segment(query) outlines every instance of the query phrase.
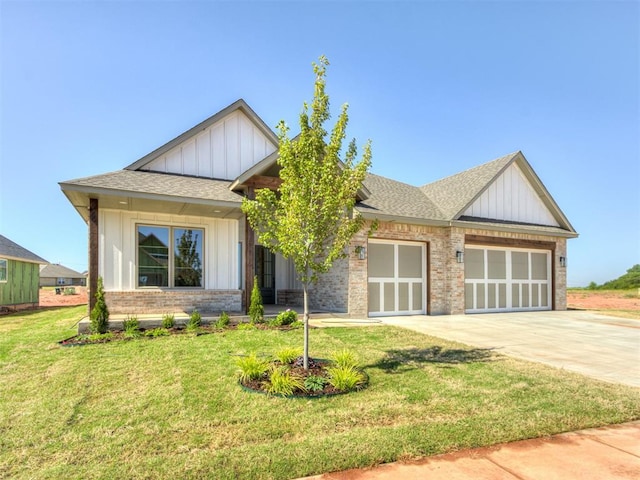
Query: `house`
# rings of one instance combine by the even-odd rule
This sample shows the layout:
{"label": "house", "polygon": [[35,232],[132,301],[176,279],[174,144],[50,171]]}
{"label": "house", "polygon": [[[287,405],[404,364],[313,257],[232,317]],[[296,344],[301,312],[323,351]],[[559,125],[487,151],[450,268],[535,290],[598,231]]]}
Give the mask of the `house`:
{"label": "house", "polygon": [[[292,263],[258,244],[240,209],[241,200],[258,189],[278,187],[277,136],[242,99],[237,101],[213,116],[121,170],[59,183],[63,192],[89,226],[89,286],[95,292],[98,275],[103,277],[106,300],[111,313],[160,313],[170,311],[246,311],[255,274],[265,303],[300,304],[301,290]],[[354,237],[347,256],[317,283],[310,297],[311,308],[347,313],[355,317],[418,314],[452,314],[501,311],[566,309],[566,240],[578,235],[521,152],[516,152],[444,179],[418,187],[373,174],[367,176],[355,209],[368,221],[378,220],[380,226],[370,238],[363,231]]]}
{"label": "house", "polygon": [[40,286],[86,286],[86,275],[73,270],[60,264],[49,264],[40,266]]}
{"label": "house", "polygon": [[49,262],[17,244],[4,236],[0,234],[0,310],[13,311],[39,307],[39,266]]}

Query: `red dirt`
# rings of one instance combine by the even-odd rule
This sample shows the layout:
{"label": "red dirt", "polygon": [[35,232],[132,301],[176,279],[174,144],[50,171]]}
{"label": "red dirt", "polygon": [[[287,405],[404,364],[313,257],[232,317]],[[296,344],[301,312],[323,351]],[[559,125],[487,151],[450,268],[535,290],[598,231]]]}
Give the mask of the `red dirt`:
{"label": "red dirt", "polygon": [[610,291],[603,292],[593,291],[567,291],[567,304],[569,308],[587,310],[640,310],[640,297],[637,296],[630,298],[623,296],[627,293],[621,293]]}
{"label": "red dirt", "polygon": [[74,306],[77,305],[86,305],[88,301],[87,287],[75,286],[74,288],[76,293],[67,295],[63,294],[56,295],[54,288],[41,288],[39,291],[39,303],[40,307]]}

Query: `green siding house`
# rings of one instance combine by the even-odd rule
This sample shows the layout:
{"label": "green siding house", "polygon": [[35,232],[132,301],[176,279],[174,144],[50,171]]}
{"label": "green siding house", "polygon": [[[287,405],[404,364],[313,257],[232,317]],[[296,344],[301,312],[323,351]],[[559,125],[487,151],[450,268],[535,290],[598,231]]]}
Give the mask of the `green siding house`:
{"label": "green siding house", "polygon": [[13,311],[39,307],[39,276],[40,264],[47,264],[47,261],[5,237],[0,234],[0,311]]}

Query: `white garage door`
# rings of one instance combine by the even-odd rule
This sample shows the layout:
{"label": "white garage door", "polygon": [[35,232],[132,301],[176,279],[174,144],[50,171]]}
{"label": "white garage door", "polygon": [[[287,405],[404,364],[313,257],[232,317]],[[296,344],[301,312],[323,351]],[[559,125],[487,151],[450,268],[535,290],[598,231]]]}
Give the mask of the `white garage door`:
{"label": "white garage door", "polygon": [[368,308],[370,316],[426,314],[426,249],[424,243],[375,240],[370,240],[368,247]]}
{"label": "white garage door", "polygon": [[467,246],[465,250],[464,262],[465,266],[465,312],[470,313],[537,310],[550,310],[552,302],[551,263],[551,251],[545,250],[510,249],[502,248]]}

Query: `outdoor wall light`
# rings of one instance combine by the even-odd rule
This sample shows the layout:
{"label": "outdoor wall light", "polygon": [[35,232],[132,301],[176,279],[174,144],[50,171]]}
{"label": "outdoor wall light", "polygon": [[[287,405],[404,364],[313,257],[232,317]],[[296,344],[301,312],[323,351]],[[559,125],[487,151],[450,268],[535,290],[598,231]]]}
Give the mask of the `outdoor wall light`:
{"label": "outdoor wall light", "polygon": [[464,261],[464,252],[462,251],[456,251],[456,257],[457,263],[463,263]]}
{"label": "outdoor wall light", "polygon": [[559,263],[561,267],[566,267],[566,257],[562,256],[560,256],[559,259]]}
{"label": "outdoor wall light", "polygon": [[362,246],[356,246],[355,248],[355,252],[360,260],[364,260],[366,257],[366,247]]}

